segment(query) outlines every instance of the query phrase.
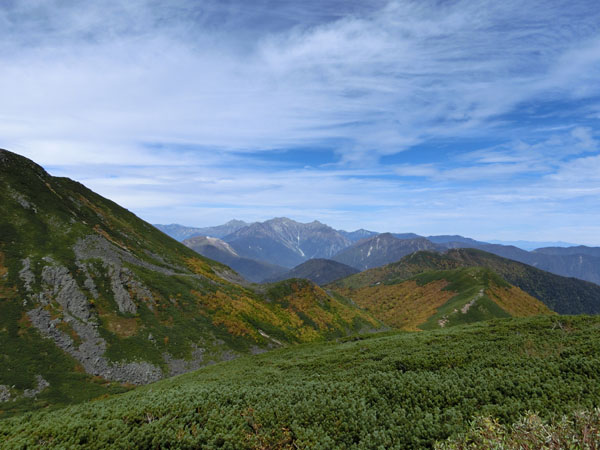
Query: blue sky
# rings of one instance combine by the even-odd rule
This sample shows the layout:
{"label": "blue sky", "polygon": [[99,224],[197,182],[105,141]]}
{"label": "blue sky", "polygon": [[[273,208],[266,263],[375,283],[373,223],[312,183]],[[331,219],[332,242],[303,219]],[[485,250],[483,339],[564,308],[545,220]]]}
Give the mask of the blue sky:
{"label": "blue sky", "polygon": [[73,177],[153,223],[179,223],[196,226],[215,225],[234,218],[252,221],[284,215],[302,221],[320,220],[338,228],[437,234],[461,234],[481,239],[559,240],[600,246],[600,4],[595,1],[381,1],[145,0],[83,2],[64,0],[6,0],[0,3],[0,146],[34,159],[55,175]]}

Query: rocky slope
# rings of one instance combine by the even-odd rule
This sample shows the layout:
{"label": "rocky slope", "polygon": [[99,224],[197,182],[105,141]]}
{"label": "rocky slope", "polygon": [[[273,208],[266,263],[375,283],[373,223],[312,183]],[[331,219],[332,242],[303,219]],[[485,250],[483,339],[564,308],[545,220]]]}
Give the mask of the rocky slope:
{"label": "rocky slope", "polygon": [[112,389],[122,389],[122,383],[143,384],[212,363],[296,342],[304,342],[379,327],[377,322],[348,303],[330,298],[319,288],[307,281],[302,284],[281,283],[270,287],[270,292],[256,292],[237,283],[243,280],[227,266],[205,258],[169,237],[123,208],[69,179],[52,177],[32,161],[0,149],[0,362],[0,411],[70,402],[96,396]]}
{"label": "rocky slope", "polygon": [[182,243],[198,253],[206,257],[222,263],[232,268],[246,279],[251,282],[259,283],[265,279],[282,280],[289,277],[279,277],[279,275],[284,273],[288,270],[283,267],[248,258],[240,257],[232,247],[227,243],[217,238],[202,236],[198,236],[189,239],[185,239]]}
{"label": "rocky slope", "polygon": [[267,282],[273,282],[288,279],[297,278],[309,280],[319,285],[324,285],[332,282],[338,279],[347,277],[359,272],[353,267],[331,260],[325,259],[311,259],[297,266],[291,270],[274,277],[264,280]]}

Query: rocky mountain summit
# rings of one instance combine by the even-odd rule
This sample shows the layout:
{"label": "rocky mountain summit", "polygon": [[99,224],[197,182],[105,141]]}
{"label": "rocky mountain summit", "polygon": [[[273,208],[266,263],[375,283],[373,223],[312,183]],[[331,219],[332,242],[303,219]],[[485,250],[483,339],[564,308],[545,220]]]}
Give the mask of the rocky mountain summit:
{"label": "rocky mountain summit", "polygon": [[[536,267],[562,276],[573,277],[600,284],[600,248],[582,246],[538,248],[530,251],[511,245],[504,245],[485,242],[458,235],[439,235],[423,236],[413,233],[378,233],[362,229],[351,232],[336,230],[317,221],[304,224],[285,218],[277,218],[244,226],[242,221],[232,221],[220,226],[196,230],[224,230],[232,226],[237,227],[235,231],[227,235],[211,234],[207,231],[205,235],[218,237],[230,244],[238,255],[248,259],[283,267],[288,269],[311,259],[322,258],[334,260],[351,266],[359,270],[364,270],[393,262],[414,251],[427,250],[442,252],[454,248],[475,248]],[[261,281],[260,268],[254,263],[251,276],[252,281]],[[266,269],[261,278],[273,277],[271,271]],[[215,257],[219,262],[230,263]]]}
{"label": "rocky mountain summit", "polygon": [[289,268],[293,267],[309,259],[316,258],[329,258],[350,245],[351,241],[332,228],[317,221],[306,223],[300,223],[287,218],[276,218],[264,222],[252,224],[224,237],[223,240],[230,244],[239,255],[247,258],[256,259]]}

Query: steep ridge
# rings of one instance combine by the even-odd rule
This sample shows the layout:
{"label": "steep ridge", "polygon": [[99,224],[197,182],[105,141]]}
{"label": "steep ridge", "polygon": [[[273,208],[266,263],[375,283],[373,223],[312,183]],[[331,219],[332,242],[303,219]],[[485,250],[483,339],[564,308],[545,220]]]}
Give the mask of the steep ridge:
{"label": "steep ridge", "polygon": [[408,280],[400,281],[389,279],[358,287],[341,287],[334,284],[327,286],[337,294],[352,301],[369,312],[383,322],[392,327],[409,330],[441,328],[495,318],[520,317],[553,313],[543,303],[505,281],[489,269],[476,267],[448,270],[427,271]]}
{"label": "steep ridge", "polygon": [[332,282],[338,279],[347,277],[359,272],[358,270],[349,266],[332,260],[324,259],[311,259],[297,266],[291,270],[264,281],[274,282],[286,279],[296,278],[307,279],[319,285],[324,285]]}
{"label": "steep ridge", "polygon": [[286,267],[291,268],[311,258],[329,258],[350,245],[350,241],[332,228],[317,221],[305,224],[297,222],[287,218],[276,218],[265,222],[252,224],[224,237],[223,240],[230,244],[240,256],[259,260]]}
{"label": "steep ridge", "polygon": [[221,238],[242,228],[250,224],[240,220],[233,219],[222,225],[200,228],[183,226],[178,224],[171,224],[167,225],[159,224],[154,224],[154,226],[168,235],[179,241],[198,236],[207,236]]}
{"label": "steep ridge", "polygon": [[600,247],[591,247],[580,245],[579,246],[563,247],[544,247],[533,250],[533,253],[539,254],[552,255],[559,255],[561,256],[570,255],[568,256],[577,255],[575,256],[584,255],[596,257],[600,257]]}
{"label": "steep ridge", "polygon": [[354,231],[350,232],[343,230],[337,230],[340,234],[346,238],[352,243],[356,242],[363,239],[369,238],[380,233],[363,229],[359,229]]}
{"label": "steep ridge", "polygon": [[287,268],[248,258],[240,257],[229,244],[217,238],[202,236],[196,236],[196,237],[185,239],[182,243],[198,253],[206,257],[222,263],[232,268],[247,280],[256,283],[260,282],[267,278],[276,277],[278,279],[284,279],[277,276],[287,271]]}
{"label": "steep ridge", "polygon": [[374,284],[378,282],[390,284],[405,280],[428,271],[449,270],[464,267],[485,267],[495,272],[508,282],[541,301],[552,310],[562,314],[600,314],[600,286],[578,279],[559,276],[528,265],[476,249],[452,249],[443,254],[432,252],[417,252],[389,265],[371,269],[333,283],[336,288],[351,288],[356,289]]}
{"label": "steep ridge", "polygon": [[[352,306],[328,297],[321,289],[308,282],[300,290],[304,311],[292,308],[289,300],[276,301],[236,283],[243,280],[227,266],[205,258],[169,237],[123,208],[69,179],[52,177],[36,164],[8,151],[0,150],[0,358],[0,410],[8,411],[82,400],[122,386],[106,382],[142,384],[244,354],[260,352],[283,344],[308,341],[379,326],[377,322]],[[288,290],[288,284],[282,282],[281,289]]]}
{"label": "steep ridge", "polygon": [[580,246],[561,249],[538,249],[530,252],[514,246],[484,243],[475,243],[463,242],[458,245],[452,245],[448,247],[461,248],[474,248],[506,258],[521,262],[558,275],[570,277],[575,277],[584,280],[600,284],[600,256],[597,255],[598,250],[592,247],[584,247]]}
{"label": "steep ridge", "polygon": [[368,269],[384,265],[398,260],[411,253],[422,250],[443,250],[444,248],[437,245],[424,238],[399,239],[390,233],[384,233],[357,242],[334,256],[331,259],[350,266],[362,271]]}

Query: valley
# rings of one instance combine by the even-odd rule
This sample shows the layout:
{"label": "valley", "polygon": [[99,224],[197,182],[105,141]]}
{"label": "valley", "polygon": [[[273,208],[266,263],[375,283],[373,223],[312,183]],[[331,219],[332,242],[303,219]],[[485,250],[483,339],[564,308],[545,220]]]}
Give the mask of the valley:
{"label": "valley", "polygon": [[[313,448],[328,442],[331,447],[384,448],[414,448],[444,445],[445,440],[469,429],[472,420],[490,416],[510,425],[534,411],[546,420],[597,406],[598,320],[595,316],[561,316],[557,314],[600,314],[600,284],[561,276],[496,254],[507,250],[459,236],[429,236],[337,230],[316,221],[305,224],[284,218],[252,223],[233,220],[221,226],[206,228],[170,226],[164,230],[184,240],[180,243],[122,207],[67,178],[53,177],[32,161],[0,149],[0,359],[0,448],[58,447]],[[593,247],[539,249],[532,253],[562,258],[597,257]]]}

